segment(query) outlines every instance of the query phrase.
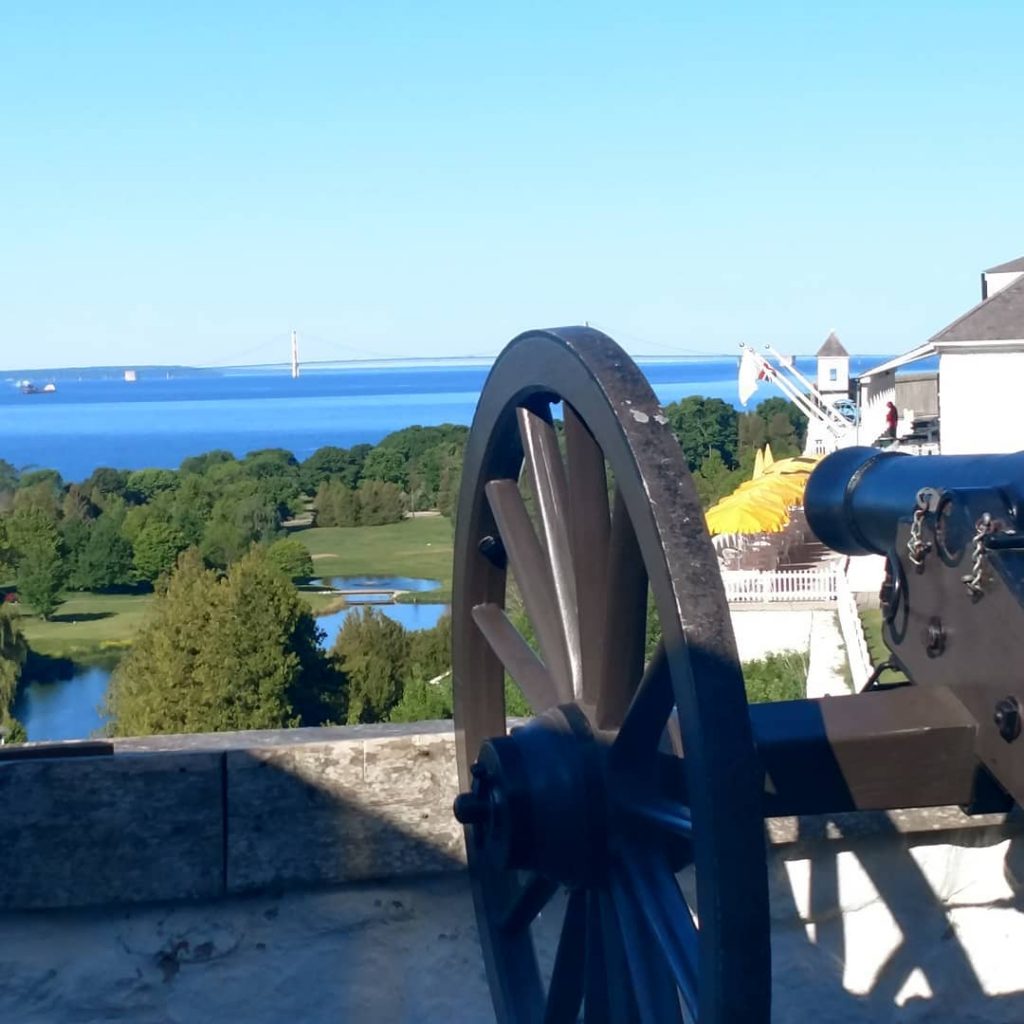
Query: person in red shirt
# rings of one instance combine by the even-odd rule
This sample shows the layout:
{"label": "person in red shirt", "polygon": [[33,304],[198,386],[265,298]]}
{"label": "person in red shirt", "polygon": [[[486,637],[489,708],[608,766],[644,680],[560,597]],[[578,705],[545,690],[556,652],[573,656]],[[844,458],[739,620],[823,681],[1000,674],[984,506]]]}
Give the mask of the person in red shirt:
{"label": "person in red shirt", "polygon": [[891,401],[887,403],[886,422],[886,434],[891,438],[895,438],[897,429],[898,413],[895,404]]}

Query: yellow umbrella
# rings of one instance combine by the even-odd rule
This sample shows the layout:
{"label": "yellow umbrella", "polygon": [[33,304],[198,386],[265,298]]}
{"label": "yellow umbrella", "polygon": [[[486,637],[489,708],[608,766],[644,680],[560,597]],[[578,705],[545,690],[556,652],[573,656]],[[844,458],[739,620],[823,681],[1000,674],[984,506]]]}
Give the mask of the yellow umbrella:
{"label": "yellow umbrella", "polygon": [[713,533],[748,533],[777,532],[785,526],[789,518],[784,508],[780,504],[751,501],[744,497],[734,496],[722,500],[709,510],[706,516],[709,532]]}
{"label": "yellow umbrella", "polygon": [[734,494],[757,495],[762,493],[776,495],[786,499],[790,505],[802,503],[806,480],[806,476],[795,474],[773,476],[767,474],[755,481],[747,481],[738,487]]}
{"label": "yellow umbrella", "polygon": [[785,475],[795,473],[809,474],[815,467],[822,456],[797,456],[774,461],[770,469],[766,469],[766,473]]}
{"label": "yellow umbrella", "polygon": [[755,453],[755,460],[753,469],[752,480],[756,480],[761,477],[764,471],[764,457],[760,448]]}
{"label": "yellow umbrella", "polygon": [[710,534],[753,534],[767,532],[762,520],[754,510],[740,506],[726,507],[710,509],[706,516],[707,526]]}
{"label": "yellow umbrella", "polygon": [[763,466],[765,471],[769,470],[774,463],[774,459],[771,451],[770,444],[766,444],[764,451],[763,462]]}

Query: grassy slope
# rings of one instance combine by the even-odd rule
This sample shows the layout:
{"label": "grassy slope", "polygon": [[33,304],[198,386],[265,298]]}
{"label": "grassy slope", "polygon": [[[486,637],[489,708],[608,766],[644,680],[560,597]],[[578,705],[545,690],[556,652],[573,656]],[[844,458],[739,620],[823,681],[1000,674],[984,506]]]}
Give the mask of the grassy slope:
{"label": "grassy slope", "polygon": [[[882,638],[882,621],[880,609],[865,609],[860,611],[860,616],[870,657],[873,665],[878,665],[888,659],[890,653]],[[880,682],[894,682],[904,678],[900,673],[886,670],[880,678]]]}
{"label": "grassy slope", "polygon": [[21,621],[26,636],[33,648],[43,654],[82,659],[126,645],[142,623],[153,599],[152,595],[113,595],[86,593],[69,594],[51,621],[43,621],[35,616],[23,615]]}
{"label": "grassy slope", "polygon": [[[397,524],[375,527],[300,529],[291,534],[306,545],[313,556],[316,573],[323,576],[377,574],[440,579],[442,588],[415,596],[419,599],[431,602],[447,600],[451,585],[452,555],[452,528],[449,520],[439,517],[417,517]],[[43,654],[85,661],[129,644],[143,622],[153,599],[152,595],[110,595],[73,592],[58,609],[53,620],[45,622],[27,613],[20,618],[31,647]],[[338,607],[338,599],[331,595],[304,594],[317,613]]]}
{"label": "grassy slope", "polygon": [[[332,527],[296,530],[292,536],[304,543],[312,555],[316,576],[360,575],[364,574],[397,575],[440,580],[444,593],[451,589],[453,546],[451,521],[442,517],[418,517],[385,526],[344,528]],[[430,600],[437,601],[437,591],[428,593]]]}

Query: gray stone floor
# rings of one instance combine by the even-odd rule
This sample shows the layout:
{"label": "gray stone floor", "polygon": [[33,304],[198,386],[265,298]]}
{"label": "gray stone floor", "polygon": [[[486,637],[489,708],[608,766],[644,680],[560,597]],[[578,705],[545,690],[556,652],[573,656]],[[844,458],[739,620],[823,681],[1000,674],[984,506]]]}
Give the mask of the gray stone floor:
{"label": "gray stone floor", "polygon": [[[4,1024],[89,1024],[118,1021],[134,1024],[477,1024],[493,1020],[465,875],[453,874],[419,881],[234,899],[205,904],[154,905],[117,909],[7,913],[0,915],[0,1021]],[[1002,874],[1006,844],[974,850],[931,846],[911,857],[895,849],[818,863],[773,861],[774,1024],[803,1024],[811,1018],[834,1024],[983,1022],[1018,1024],[1024,1019],[1024,913]],[[542,956],[551,954],[560,914],[554,905],[539,928]],[[824,896],[838,885],[843,909]]]}
{"label": "gray stone floor", "polygon": [[7,1024],[86,1024],[125,1020],[135,1024],[254,1024],[366,1022],[429,1022],[487,1021],[492,1013],[478,950],[471,900],[464,876],[443,876],[411,884],[400,884],[230,900],[218,904],[133,907],[116,912],[96,910],[8,913],[0,916],[0,1019]]}

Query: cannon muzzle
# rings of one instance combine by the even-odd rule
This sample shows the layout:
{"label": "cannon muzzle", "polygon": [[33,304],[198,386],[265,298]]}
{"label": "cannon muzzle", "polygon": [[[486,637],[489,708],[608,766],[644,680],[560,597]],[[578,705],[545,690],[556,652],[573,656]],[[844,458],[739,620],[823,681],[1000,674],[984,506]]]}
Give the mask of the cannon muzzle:
{"label": "cannon muzzle", "polygon": [[918,494],[924,487],[940,491],[971,489],[999,490],[1004,493],[1007,507],[1018,517],[1024,504],[1024,453],[941,456],[918,456],[866,447],[851,447],[834,452],[819,463],[807,483],[804,500],[807,520],[818,539],[829,548],[847,555],[886,554],[894,544],[898,522],[912,517]]}

